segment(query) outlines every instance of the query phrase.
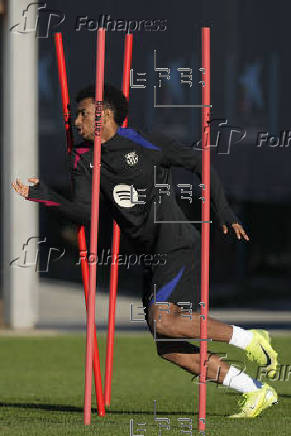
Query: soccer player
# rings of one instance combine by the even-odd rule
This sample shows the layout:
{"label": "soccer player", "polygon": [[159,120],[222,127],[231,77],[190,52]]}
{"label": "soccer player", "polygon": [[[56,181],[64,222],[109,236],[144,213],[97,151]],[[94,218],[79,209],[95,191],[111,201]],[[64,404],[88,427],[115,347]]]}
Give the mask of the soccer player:
{"label": "soccer player", "polygon": [[[190,343],[186,339],[200,339],[200,319],[193,292],[199,293],[200,267],[200,233],[187,220],[170,190],[172,186],[171,167],[182,167],[202,176],[201,152],[179,144],[160,134],[146,134],[133,129],[120,127],[127,114],[128,105],[123,93],[110,85],[105,85],[104,96],[101,160],[101,175],[100,200],[104,203],[124,234],[133,242],[137,253],[153,255],[165,254],[166,262],[145,265],[143,299],[148,327],[156,340],[157,352],[161,357],[193,374],[200,374],[199,347]],[[79,92],[77,97],[78,109],[75,124],[85,142],[71,156],[72,198],[65,198],[37,178],[28,179],[34,186],[25,185],[18,179],[12,183],[14,190],[27,199],[41,202],[58,208],[60,212],[77,224],[88,226],[90,222],[93,149],[95,117],[95,86],[89,86]],[[254,417],[277,401],[277,392],[266,383],[262,384],[223,360],[217,355],[208,352],[207,379],[217,382],[241,392],[244,396],[240,412],[234,418]],[[268,332],[263,330],[246,330],[237,326],[228,325],[208,317],[208,338],[233,345],[246,351],[248,358],[255,361],[258,365],[265,366],[269,377],[274,377],[277,366],[277,354],[271,346]],[[211,167],[211,201],[215,214],[215,220],[225,234],[233,233],[238,239],[250,240],[231,209],[225,197],[221,183],[215,170]],[[181,302],[192,304],[194,311],[181,306]]]}

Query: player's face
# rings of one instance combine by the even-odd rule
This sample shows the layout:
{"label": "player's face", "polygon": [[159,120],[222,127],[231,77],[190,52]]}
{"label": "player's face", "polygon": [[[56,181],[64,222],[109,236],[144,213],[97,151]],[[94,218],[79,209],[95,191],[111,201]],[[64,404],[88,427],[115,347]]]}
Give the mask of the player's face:
{"label": "player's face", "polygon": [[95,110],[95,106],[94,101],[90,98],[86,98],[78,104],[77,115],[75,122],[78,132],[85,140],[89,140],[94,141],[94,132]]}

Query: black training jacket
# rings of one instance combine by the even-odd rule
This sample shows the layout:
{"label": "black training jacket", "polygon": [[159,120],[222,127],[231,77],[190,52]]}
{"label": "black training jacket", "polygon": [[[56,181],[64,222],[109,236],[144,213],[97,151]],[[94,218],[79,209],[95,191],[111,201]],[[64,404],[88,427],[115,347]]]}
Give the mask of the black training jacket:
{"label": "black training jacket", "polygon": [[[130,238],[138,250],[144,253],[166,253],[177,249],[197,246],[199,239],[199,232],[190,224],[176,201],[176,189],[172,182],[171,167],[182,167],[198,174],[201,180],[202,162],[202,152],[180,144],[160,134],[146,134],[130,128],[119,128],[114,136],[102,145],[101,152],[101,173],[100,196],[101,207],[105,205],[126,236]],[[91,189],[93,165],[93,144],[86,144],[82,148],[73,149],[70,159],[69,167],[71,168],[72,190],[70,198],[66,198],[41,181],[37,185],[29,187],[28,200],[38,201],[47,206],[54,206],[74,223],[88,225],[90,221],[91,207]],[[238,221],[230,207],[225,197],[222,185],[215,170],[211,167],[211,205],[215,214],[213,221],[223,224],[231,224]],[[197,222],[202,218],[197,217]]]}

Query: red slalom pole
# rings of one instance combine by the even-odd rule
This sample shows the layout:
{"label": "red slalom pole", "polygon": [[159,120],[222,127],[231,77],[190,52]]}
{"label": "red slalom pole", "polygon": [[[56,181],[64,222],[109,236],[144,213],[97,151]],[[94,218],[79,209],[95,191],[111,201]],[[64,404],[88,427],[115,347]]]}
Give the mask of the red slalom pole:
{"label": "red slalom pole", "polygon": [[[105,378],[105,387],[104,392],[105,406],[109,407],[111,399],[111,385],[113,365],[114,344],[115,326],[115,318],[116,298],[118,282],[118,260],[120,244],[120,229],[117,223],[114,220],[113,227],[112,260],[110,272],[110,285],[109,304],[108,329],[106,351]],[[132,57],[132,49],[133,35],[128,32],[125,37],[123,72],[123,93],[127,99],[129,99],[130,77],[130,72]],[[128,124],[128,119],[126,118],[121,126],[126,128]]]}
{"label": "red slalom pole", "polygon": [[72,129],[71,114],[70,101],[68,91],[67,76],[66,69],[66,65],[63,47],[62,38],[62,34],[59,32],[54,34],[55,38],[58,70],[59,80],[61,88],[62,105],[65,125],[66,132],[67,146],[67,150],[69,154],[72,150],[73,142]]}
{"label": "red slalom pole", "polygon": [[202,224],[201,247],[201,290],[200,313],[200,337],[201,341],[200,350],[200,366],[199,389],[199,419],[198,428],[200,433],[205,434],[206,420],[206,377],[207,369],[206,365],[207,359],[207,323],[209,292],[209,260],[210,252],[209,248],[210,236],[210,147],[210,51],[210,27],[203,27],[202,30],[202,119],[202,182],[204,191],[202,196],[206,199],[202,204]]}
{"label": "red slalom pole", "polygon": [[[93,361],[93,365],[95,386],[96,400],[98,415],[103,417],[105,414],[105,410],[104,399],[102,389],[102,379],[100,365],[100,360],[99,351],[96,334],[96,328],[94,325]],[[84,288],[86,310],[88,313],[88,305],[89,283],[89,266],[86,257],[83,257],[82,254],[87,252],[86,248],[85,227],[81,226],[78,230],[78,238],[79,248],[81,255],[81,265]]]}
{"label": "red slalom pole", "polygon": [[[67,147],[68,154],[72,151],[73,146],[72,123],[67,80],[66,65],[62,40],[62,34],[59,32],[54,35],[55,39],[57,58],[58,72],[61,89],[62,105],[66,131]],[[99,353],[96,335],[96,328],[94,331],[94,373],[96,397],[96,402],[99,416],[105,416],[105,411],[102,387],[102,381],[101,377]],[[89,284],[89,268],[86,256],[87,250],[86,246],[85,227],[81,225],[78,229],[78,242],[81,261],[81,266],[82,278],[84,286],[85,302],[87,308],[87,299]]]}
{"label": "red slalom pole", "polygon": [[99,219],[100,179],[101,153],[101,138],[104,78],[105,48],[105,28],[100,28],[97,32],[96,69],[95,113],[94,159],[92,183],[91,208],[91,222],[90,245],[90,258],[94,260],[89,264],[89,293],[87,302],[88,308],[87,312],[86,335],[86,355],[85,378],[84,425],[90,425],[91,419],[91,407],[92,375],[93,346],[95,323],[95,303],[96,283],[97,251],[97,246]]}

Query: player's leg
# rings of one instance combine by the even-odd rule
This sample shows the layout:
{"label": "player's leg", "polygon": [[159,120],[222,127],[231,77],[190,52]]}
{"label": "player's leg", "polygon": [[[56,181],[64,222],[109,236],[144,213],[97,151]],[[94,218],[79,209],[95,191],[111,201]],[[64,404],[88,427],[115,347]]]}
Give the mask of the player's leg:
{"label": "player's leg", "polygon": [[[153,330],[158,334],[173,338],[200,339],[200,314],[195,311],[187,313],[185,309],[182,310],[181,305],[185,303],[192,304],[193,309],[197,307],[199,293],[200,285],[200,260],[193,250],[186,249],[167,254],[167,264],[159,265],[149,271],[145,286],[144,299],[148,320]],[[239,327],[229,325],[209,317],[207,325],[208,337],[215,341],[225,342],[240,348],[246,350],[249,359],[254,360],[261,366],[266,366],[268,376],[272,378],[276,374],[277,360],[277,354],[271,346],[267,331],[246,330]]]}
{"label": "player's leg", "polygon": [[[157,352],[160,357],[170,362],[175,364],[190,373],[196,375],[200,375],[200,348],[186,341],[172,341],[174,340],[167,341],[168,337],[157,335],[156,342]],[[215,382],[222,383],[230,367],[228,363],[222,359],[219,355],[208,352],[206,365],[207,367],[207,379]]]}
{"label": "player's leg", "polygon": [[[198,303],[198,298],[200,294],[200,258],[194,249],[182,249],[167,254],[167,261],[165,265],[158,265],[154,270],[150,270],[146,272],[145,288],[147,289],[148,299],[144,301],[144,305],[149,308],[149,314],[151,325],[155,319],[155,326],[157,333],[174,338],[200,338],[200,314],[195,311]],[[235,329],[231,326],[209,317],[208,318],[208,337],[216,341],[220,341],[230,343],[234,342],[234,345],[245,347],[252,338],[252,334],[248,331]],[[190,317],[178,307],[178,302],[188,302],[192,304],[193,310]],[[154,292],[148,292],[151,287]],[[159,306],[158,302],[164,302]]]}
{"label": "player's leg", "polygon": [[[277,402],[277,393],[268,385],[251,378],[248,374],[233,366],[229,366],[220,356],[207,352],[207,371],[206,376],[208,381],[222,384],[235,390],[243,394],[243,401],[241,409],[239,413],[232,416],[233,418],[256,417],[265,409]],[[197,375],[200,373],[200,360],[199,347],[193,345],[186,341],[167,341],[168,337],[157,335],[156,339],[157,351],[160,357],[174,364],[179,366],[188,372]]]}
{"label": "player's leg", "polygon": [[[236,326],[231,326],[209,317],[207,324],[207,331],[208,337],[215,341],[225,342],[247,351],[249,359],[254,360],[260,365],[266,366],[268,376],[272,378],[276,375],[277,359],[277,354],[270,344],[267,332],[255,330],[246,330]],[[167,336],[173,338],[200,339],[200,315],[196,312],[185,312],[185,310],[173,303],[168,302],[162,304],[154,303],[150,304],[148,317],[154,331],[158,334]]]}
{"label": "player's leg", "polygon": [[[149,321],[158,334],[174,338],[183,338],[200,339],[200,314],[196,312],[188,312],[182,311],[182,308],[170,302],[160,304],[156,303],[151,304],[149,312]],[[232,337],[233,331],[233,327],[210,317],[208,317],[207,326],[208,337],[216,341],[220,341],[229,343]]]}
{"label": "player's leg", "polygon": [[[153,335],[157,347],[157,351],[160,357],[179,366],[189,372],[196,375],[200,374],[200,348],[191,344],[185,340],[173,340],[173,335],[166,335],[160,330],[167,331],[165,324],[162,329],[157,328],[159,322],[165,315],[168,316],[169,314],[164,305],[159,305],[161,310],[157,311],[157,304],[152,304],[147,309],[146,314],[146,318],[148,326]],[[207,360],[206,364],[207,368],[207,379],[230,387],[244,393],[256,391],[262,387],[261,383],[254,380],[240,370],[230,365],[218,355],[208,352]],[[169,324],[177,322],[171,316],[168,320]],[[168,303],[167,308],[171,309],[174,305],[181,311],[175,304]],[[215,320],[215,325],[222,324],[222,330],[225,325]],[[192,335],[192,338],[199,338],[199,328],[198,330],[198,337]],[[192,319],[185,318],[189,323]],[[184,316],[188,313],[183,311]],[[180,311],[180,319],[182,314]]]}

